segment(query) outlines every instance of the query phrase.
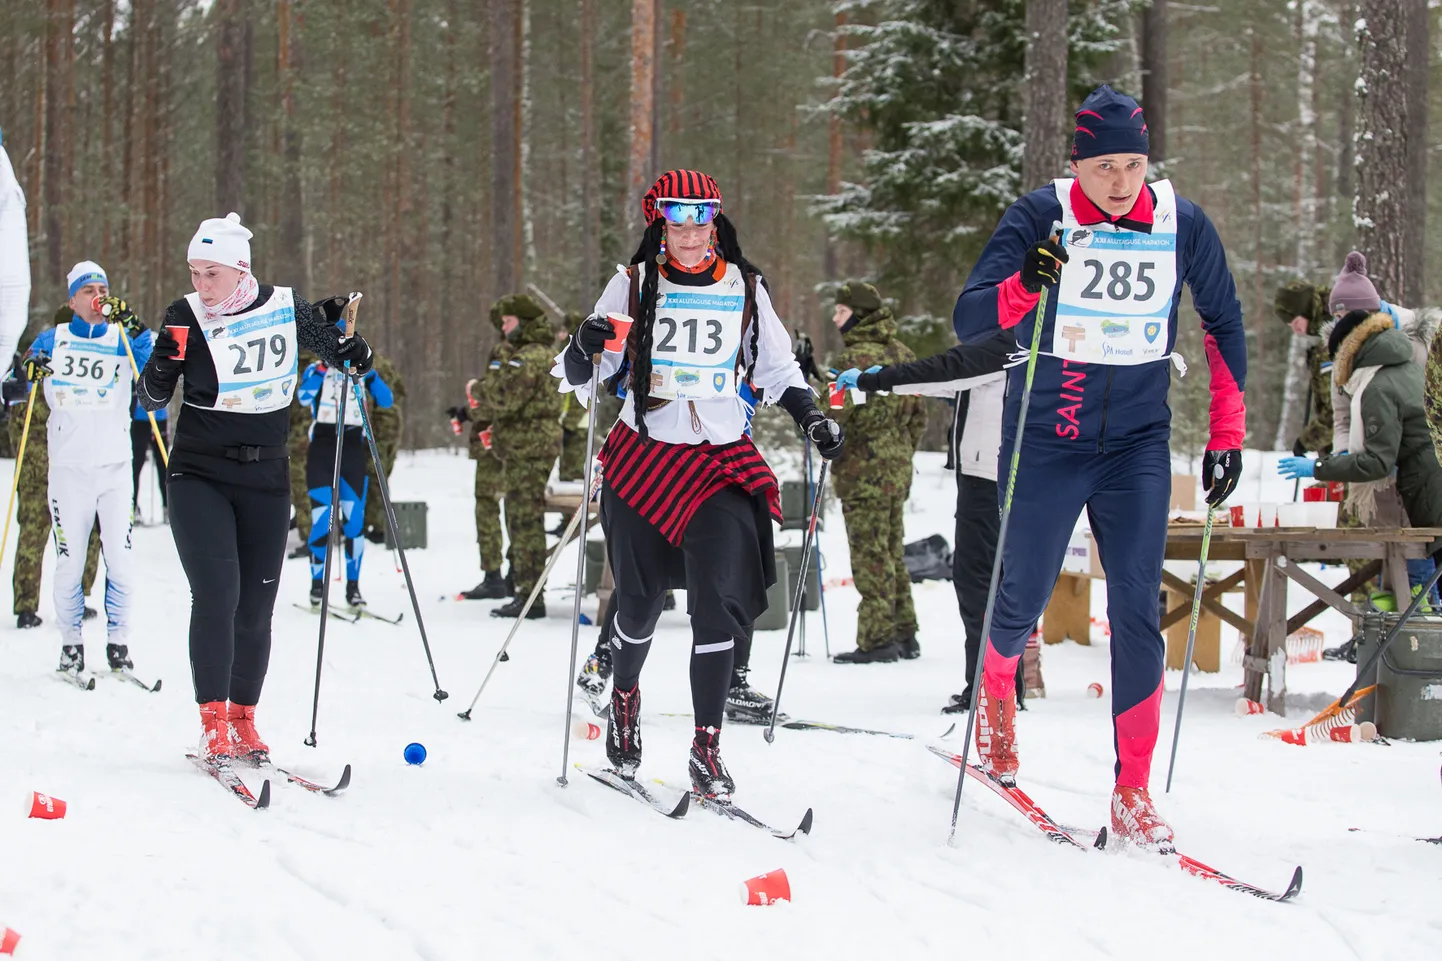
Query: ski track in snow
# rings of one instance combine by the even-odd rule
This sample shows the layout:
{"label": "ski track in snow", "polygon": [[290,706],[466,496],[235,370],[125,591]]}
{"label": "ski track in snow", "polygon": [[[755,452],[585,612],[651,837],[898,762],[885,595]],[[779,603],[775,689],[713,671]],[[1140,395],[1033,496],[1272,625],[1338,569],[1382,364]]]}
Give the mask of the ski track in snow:
{"label": "ski track in snow", "polygon": [[[166,527],[135,529],[140,584],[130,645],[140,677],[167,681],[159,694],[113,683],[83,693],[50,678],[58,653],[47,570],[37,631],[0,627],[0,796],[14,799],[1,821],[0,923],[22,932],[22,958],[124,961],[216,957],[449,961],[487,957],[730,958],[924,958],[996,952],[1019,958],[1217,957],[1236,952],[1276,959],[1435,957],[1442,954],[1440,850],[1382,834],[1347,834],[1350,826],[1429,836],[1442,832],[1438,744],[1293,747],[1256,738],[1279,719],[1233,715],[1242,669],[1229,661],[1237,635],[1223,628],[1223,672],[1193,677],[1172,795],[1162,795],[1180,674],[1169,671],[1152,786],[1186,853],[1250,883],[1279,888],[1300,862],[1307,882],[1298,900],[1279,906],[1229,892],[1137,855],[1073,851],[1052,845],[987,790],[967,784],[954,848],[945,844],[957,772],[924,750],[954,719],[937,711],[964,683],[959,619],[949,583],[916,585],[923,658],[893,665],[843,666],[825,662],[820,617],[810,614],[806,658],[792,660],[782,707],[793,717],[917,734],[917,741],[781,729],[769,747],[758,728],[727,724],[722,744],[744,808],[788,830],[808,805],[816,809],[812,836],[788,843],[696,810],[673,823],[568,769],[569,788],[559,787],[573,554],[553,569],[549,619],[525,624],[469,724],[459,720],[511,623],[488,617],[492,602],[437,601],[479,580],[472,518],[472,462],[443,451],[403,455],[392,482],[398,499],[428,501],[430,547],[409,556],[447,702],[438,706],[414,624],[330,625],[315,750],[307,748],[318,620],[302,610],[309,579],[305,561],[287,561],[274,620],[274,651],[258,723],[278,762],[325,782],[353,763],[353,785],[340,797],[314,796],[273,776],[271,810],[249,812],[183,758],[200,734],[185,655],[189,594]],[[1068,643],[1043,650],[1047,695],[1018,717],[1022,785],[1058,822],[1093,827],[1104,824],[1113,773],[1108,701],[1086,696],[1091,680],[1109,685],[1107,638],[1097,631],[1090,647]],[[684,785],[690,720],[660,714],[689,710],[685,600],[663,618],[644,678],[645,775]],[[906,516],[909,541],[940,531],[951,541],[955,488],[938,455],[922,454]],[[1289,668],[1293,724],[1345,687],[1351,666],[1327,663]],[[369,544],[363,586],[378,613],[410,611],[389,551]],[[789,874],[795,903],[756,909],[738,903],[739,881],[781,867]],[[1249,453],[1241,497],[1290,500],[1291,484],[1271,476],[1278,455]],[[852,648],[857,594],[844,586],[827,591],[832,652]],[[752,683],[774,693],[785,631],[757,635]],[[834,504],[821,539],[828,579],[849,575],[842,516]],[[24,819],[19,799],[31,789],[68,801],[64,821]],[[602,763],[603,742],[570,742],[570,762]],[[1316,622],[1333,646],[1347,637],[1346,621],[1330,612]],[[92,664],[103,658],[103,619],[86,624]],[[406,767],[400,753],[411,740],[429,748],[424,767]],[[581,628],[580,657],[595,643],[595,628]],[[1096,584],[1092,613],[1104,616],[1104,585]],[[1344,571],[1308,565],[1334,585]],[[264,775],[240,771],[255,790]],[[1290,610],[1306,602],[1294,586]]]}

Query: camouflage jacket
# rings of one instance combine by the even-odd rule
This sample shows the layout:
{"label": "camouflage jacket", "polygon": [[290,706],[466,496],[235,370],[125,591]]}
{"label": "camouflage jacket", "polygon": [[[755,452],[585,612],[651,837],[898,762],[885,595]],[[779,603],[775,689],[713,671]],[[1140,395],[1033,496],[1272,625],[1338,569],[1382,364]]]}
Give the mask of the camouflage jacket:
{"label": "camouflage jacket", "polygon": [[[901,496],[910,483],[913,456],[925,426],[924,401],[916,396],[870,394],[863,405],[854,405],[849,392],[842,409],[828,412],[845,426],[846,448],[833,467],[837,492],[842,498],[854,495]],[[855,367],[864,370],[874,365],[887,366],[915,361],[914,352],[897,338],[897,325],[888,307],[867,314],[842,336],[846,347],[830,364],[839,371]]]}
{"label": "camouflage jacket", "polygon": [[485,369],[481,375],[471,382],[470,391],[467,396],[467,407],[469,415],[468,442],[470,459],[477,459],[486,448],[481,437],[482,432],[491,427],[492,415],[488,409],[483,410],[482,405],[483,386],[488,378],[499,375],[512,356],[513,347],[507,340],[501,340],[493,347]]}
{"label": "camouflage jacket", "polygon": [[1321,453],[1330,452],[1333,438],[1333,420],[1330,363],[1324,331],[1331,319],[1328,307],[1330,287],[1318,287],[1304,281],[1294,281],[1281,288],[1275,296],[1274,309],[1279,319],[1288,325],[1295,316],[1307,317],[1307,334],[1318,339],[1307,351],[1310,403],[1304,415],[1306,420],[1297,442],[1306,450]]}
{"label": "camouflage jacket", "polygon": [[394,364],[386,357],[376,353],[372,364],[379,378],[391,389],[393,399],[391,406],[383,408],[372,405],[369,412],[372,426],[377,444],[382,450],[398,448],[404,421],[403,410],[405,387]]}
{"label": "camouflage jacket", "polygon": [[472,412],[473,419],[488,421],[492,428],[493,450],[502,460],[555,458],[559,450],[563,396],[555,390],[555,381],[551,374],[555,352],[554,330],[546,318],[542,316],[524,321],[515,333],[511,354],[498,368],[493,365],[474,390],[477,406]]}

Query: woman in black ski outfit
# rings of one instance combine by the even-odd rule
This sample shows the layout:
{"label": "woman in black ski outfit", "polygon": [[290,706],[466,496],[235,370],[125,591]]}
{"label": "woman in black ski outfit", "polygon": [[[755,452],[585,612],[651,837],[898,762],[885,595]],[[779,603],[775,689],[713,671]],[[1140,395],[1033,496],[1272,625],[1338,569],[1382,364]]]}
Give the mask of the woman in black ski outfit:
{"label": "woman in black ski outfit", "polygon": [[[647,228],[629,269],[616,274],[559,359],[564,391],[575,391],[588,404],[593,355],[601,355],[600,373],[612,390],[626,391],[622,412],[598,455],[605,468],[600,508],[614,580],[614,679],[607,733],[607,756],[618,774],[632,779],[641,761],[638,680],[669,588],[685,588],[693,635],[690,674],[696,726],[688,766],[695,793],[727,801],[736,786],[719,755],[719,738],[736,645],[766,606],[766,589],[775,579],[771,519],[781,520],[777,481],[746,432],[749,411],[738,387],[744,379],[763,403],[781,403],[825,458],[842,452],[842,429],[817,409],[761,275],[742,255],[734,227],[721,211],[723,198],[713,178],[701,172],[678,170],[665,173],[642,199]],[[604,344],[615,333],[608,312],[634,318],[624,350],[606,350]]]}
{"label": "woman in black ski outfit", "polygon": [[290,509],[288,462],[289,409],[296,384],[298,350],[309,350],[333,366],[349,361],[353,372],[363,375],[371,366],[371,350],[362,337],[344,338],[335,324],[346,301],[340,296],[311,305],[287,288],[259,284],[250,272],[250,232],[235,213],[202,222],[187,251],[195,292],[170,304],[152,356],[141,374],[138,395],[141,406],[154,411],[166,406],[183,374],[183,405],[169,461],[170,527],[191,589],[190,654],[194,687],[203,727],[200,754],[216,764],[234,757],[262,761],[269,752],[255,730],[254,718],[270,654],[272,614],[284,557]]}

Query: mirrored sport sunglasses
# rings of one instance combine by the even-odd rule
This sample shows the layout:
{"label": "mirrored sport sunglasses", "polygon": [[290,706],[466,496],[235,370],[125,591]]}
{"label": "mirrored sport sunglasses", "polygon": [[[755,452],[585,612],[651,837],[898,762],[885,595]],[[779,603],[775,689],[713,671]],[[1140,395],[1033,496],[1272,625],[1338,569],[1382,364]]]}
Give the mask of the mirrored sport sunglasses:
{"label": "mirrored sport sunglasses", "polygon": [[689,218],[698,226],[710,224],[720,209],[716,201],[704,201],[661,198],[658,202],[658,208],[668,223],[677,226],[684,226]]}

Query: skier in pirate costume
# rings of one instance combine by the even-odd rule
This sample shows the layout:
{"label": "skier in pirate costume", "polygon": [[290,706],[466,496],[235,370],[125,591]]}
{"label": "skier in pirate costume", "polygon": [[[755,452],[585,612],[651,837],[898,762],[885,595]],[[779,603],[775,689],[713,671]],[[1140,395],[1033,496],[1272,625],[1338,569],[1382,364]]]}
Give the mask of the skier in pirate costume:
{"label": "skier in pirate costume", "polygon": [[[1210,436],[1202,463],[1208,504],[1223,502],[1238,482],[1245,425],[1246,348],[1240,303],[1217,231],[1199,207],[1177,195],[1169,181],[1146,184],[1148,138],[1144,115],[1135,101],[1103,85],[1077,110],[1069,179],[1060,179],[1013,202],[977,261],[954,310],[954,327],[962,342],[984,341],[1000,328],[1014,330],[1019,345],[1030,345],[1034,322],[1044,324],[1024,437],[1016,437],[1026,365],[1012,366],[1006,400],[1000,465],[1010,465],[1012,445],[1022,444],[993,622],[984,654],[976,739],[982,764],[995,778],[1015,780],[1017,769],[1014,690],[1017,660],[1051,593],[1078,515],[1085,506],[1106,574],[1112,633],[1112,707],[1116,760],[1110,824],[1114,837],[1165,849],[1173,832],[1156,810],[1147,790],[1160,719],[1164,653],[1157,608],[1170,497],[1169,359],[1184,369],[1174,351],[1182,283],[1188,284],[1202,325],[1210,382]],[[1044,317],[1035,310],[1042,290],[1050,291]]]}
{"label": "skier in pirate costume", "polygon": [[[641,761],[639,678],[668,587],[685,588],[693,635],[690,673],[695,725],[689,767],[693,790],[702,796],[728,799],[736,786],[719,755],[719,738],[738,638],[744,638],[766,605],[766,589],[775,579],[771,519],[781,520],[777,480],[745,432],[749,415],[737,385],[747,381],[765,403],[780,403],[828,460],[841,454],[841,427],[818,410],[758,270],[744,258],[715,180],[701,172],[678,170],[663,174],[642,199],[646,231],[628,269],[617,273],[557,361],[562,392],[574,391],[589,406],[594,356],[601,355],[599,372],[612,390],[626,389],[625,406],[597,456],[605,468],[600,510],[615,582],[612,644],[614,679],[607,731],[607,758],[622,777],[633,777]],[[608,312],[634,318],[623,351],[604,348],[616,331]]]}
{"label": "skier in pirate costume", "polygon": [[[168,474],[171,531],[192,592],[189,638],[192,675],[203,728],[199,754],[211,763],[266,757],[269,751],[255,729],[255,711],[268,665],[273,607],[284,560],[290,512],[288,454],[289,410],[296,387],[298,351],[308,349],[333,368],[349,362],[352,373],[361,377],[371,369],[371,349],[361,336],[344,337],[336,324],[347,299],[336,296],[312,305],[287,288],[260,284],[251,272],[250,233],[235,214],[203,221],[187,249],[194,292],[168,306],[162,331],[137,389],[142,407],[155,411],[169,402],[183,374],[183,407],[175,433]],[[185,329],[184,341],[178,340],[173,328]]]}

